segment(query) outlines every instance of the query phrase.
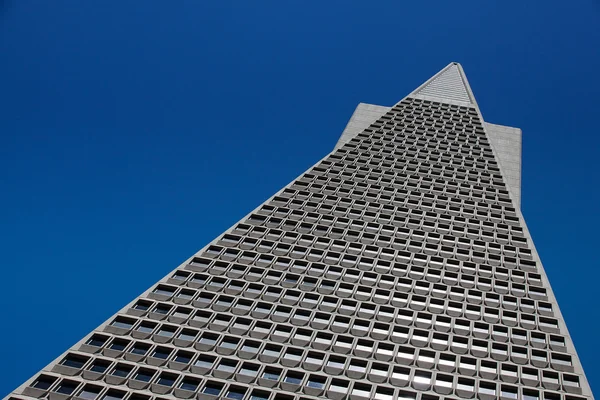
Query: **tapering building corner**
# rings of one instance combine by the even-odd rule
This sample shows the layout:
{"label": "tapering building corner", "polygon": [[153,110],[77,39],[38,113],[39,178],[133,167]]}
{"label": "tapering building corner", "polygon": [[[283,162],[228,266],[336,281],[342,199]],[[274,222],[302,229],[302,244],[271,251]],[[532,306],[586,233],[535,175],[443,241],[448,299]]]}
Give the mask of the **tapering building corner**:
{"label": "tapering building corner", "polygon": [[453,62],[393,107],[359,104],[333,152],[157,283],[9,395],[6,399],[166,400],[185,399],[296,400],[323,399],[429,400],[462,399],[584,400],[594,398],[520,210],[521,130],[484,122],[461,65]]}

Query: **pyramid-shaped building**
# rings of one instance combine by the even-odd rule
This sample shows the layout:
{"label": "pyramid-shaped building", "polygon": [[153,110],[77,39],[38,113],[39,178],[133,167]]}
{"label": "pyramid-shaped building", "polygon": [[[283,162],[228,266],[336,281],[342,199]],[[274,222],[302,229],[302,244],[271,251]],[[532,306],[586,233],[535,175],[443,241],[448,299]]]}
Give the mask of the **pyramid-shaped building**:
{"label": "pyramid-shaped building", "polygon": [[41,399],[132,400],[219,399],[262,400],[349,399],[406,400],[480,399],[569,400],[594,399],[520,210],[521,131],[484,122],[461,65],[453,62],[393,107],[360,104],[332,152],[80,341],[7,397],[12,400]]}

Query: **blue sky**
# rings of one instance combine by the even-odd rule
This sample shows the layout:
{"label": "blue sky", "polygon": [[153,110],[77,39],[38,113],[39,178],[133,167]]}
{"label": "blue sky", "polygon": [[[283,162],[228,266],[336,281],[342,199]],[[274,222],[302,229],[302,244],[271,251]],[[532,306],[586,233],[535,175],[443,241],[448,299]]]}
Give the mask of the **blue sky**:
{"label": "blue sky", "polygon": [[486,121],[523,128],[524,143],[522,208],[593,389],[600,389],[599,347],[597,341],[600,316],[597,288],[600,272],[597,251],[600,197],[598,156],[600,145],[597,119],[600,94],[600,3],[592,0],[575,2],[473,1],[448,2],[352,1],[83,1],[0,0],[0,248],[2,255],[3,309],[0,354],[0,397],[9,392],[331,150],[358,102],[392,105],[452,60],[462,63]]}

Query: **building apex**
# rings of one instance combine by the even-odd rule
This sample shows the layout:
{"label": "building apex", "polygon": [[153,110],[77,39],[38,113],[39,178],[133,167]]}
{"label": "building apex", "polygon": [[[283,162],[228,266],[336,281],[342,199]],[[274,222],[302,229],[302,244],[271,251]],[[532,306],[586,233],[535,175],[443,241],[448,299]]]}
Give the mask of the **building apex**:
{"label": "building apex", "polygon": [[466,105],[478,107],[474,96],[462,67],[458,62],[452,62],[445,67],[410,94],[411,97],[421,97],[431,100],[441,100],[455,102]]}

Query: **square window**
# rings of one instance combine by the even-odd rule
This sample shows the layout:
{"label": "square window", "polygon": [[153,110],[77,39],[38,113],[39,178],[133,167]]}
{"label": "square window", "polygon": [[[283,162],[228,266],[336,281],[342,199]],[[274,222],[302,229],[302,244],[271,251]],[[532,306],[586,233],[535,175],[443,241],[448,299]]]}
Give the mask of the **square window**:
{"label": "square window", "polygon": [[89,360],[89,358],[76,355],[73,354],[69,354],[62,360],[60,364],[66,366],[73,368],[79,369],[80,368]]}
{"label": "square window", "polygon": [[182,381],[179,387],[184,390],[192,391],[196,391],[199,385],[200,381],[192,378],[187,377],[182,380]]}
{"label": "square window", "polygon": [[136,320],[134,319],[126,318],[122,317],[118,317],[112,321],[110,325],[118,328],[127,329],[131,329],[131,327],[135,324]]}
{"label": "square window", "polygon": [[297,384],[301,384],[304,374],[292,371],[288,371],[288,372],[284,380],[287,383]]}
{"label": "square window", "polygon": [[73,381],[63,380],[55,390],[56,392],[64,394],[69,395],[74,392],[77,387],[80,383]]}
{"label": "square window", "polygon": [[201,355],[195,363],[194,365],[198,367],[205,368],[212,368],[213,364],[215,360],[215,357],[203,355]]}
{"label": "square window", "polygon": [[223,359],[219,364],[217,367],[217,370],[225,372],[234,372],[236,368],[237,364],[237,362],[232,360]]}
{"label": "square window", "polygon": [[185,329],[178,335],[178,337],[177,338],[182,340],[193,341],[197,335],[198,332],[196,331]]}
{"label": "square window", "polygon": [[102,347],[106,342],[108,338],[104,336],[98,335],[93,335],[85,344],[97,347]]}
{"label": "square window", "polygon": [[87,384],[83,389],[83,390],[76,396],[84,399],[91,400],[95,399],[101,391],[101,387],[96,386]]}
{"label": "square window", "polygon": [[112,370],[112,375],[122,377],[126,377],[133,369],[134,368],[130,365],[122,364],[117,364],[117,365],[113,371]]}
{"label": "square window", "polygon": [[169,356],[171,352],[171,348],[157,347],[154,351],[151,356],[156,358],[163,359],[167,359]]}
{"label": "square window", "polygon": [[244,396],[246,391],[244,388],[238,387],[230,387],[225,397],[229,399],[231,399],[242,400]]}
{"label": "square window", "polygon": [[166,373],[162,373],[157,381],[157,384],[165,386],[173,386],[174,383],[177,378],[177,376],[173,374]]}
{"label": "square window", "polygon": [[259,390],[253,390],[249,400],[268,400],[270,393],[268,392],[263,391]]}
{"label": "square window", "polygon": [[272,380],[279,380],[281,375],[281,371],[277,369],[266,367],[264,371],[262,377],[262,378]]}
{"label": "square window", "polygon": [[191,353],[186,352],[182,351],[179,351],[176,356],[174,361],[187,364],[188,363],[191,361],[193,354]]}
{"label": "square window", "polygon": [[132,308],[142,311],[147,311],[153,303],[151,302],[140,300],[134,305],[134,307]]}
{"label": "square window", "polygon": [[102,373],[103,373],[107,370],[111,363],[108,361],[97,359],[90,365],[89,370],[93,372]]}
{"label": "square window", "polygon": [[103,400],[120,400],[124,398],[125,394],[125,392],[120,391],[112,389],[111,389],[103,396]]}
{"label": "square window", "polygon": [[130,352],[134,354],[140,355],[144,355],[147,353],[151,346],[147,344],[143,343],[135,343],[133,347],[131,348]]}
{"label": "square window", "polygon": [[221,392],[223,385],[215,382],[210,382],[208,383],[207,383],[202,392],[203,393],[209,395],[218,396]]}
{"label": "square window", "polygon": [[152,378],[154,376],[155,372],[154,370],[144,369],[139,369],[136,374],[135,374],[133,379],[144,382],[149,382]]}
{"label": "square window", "polygon": [[128,346],[130,342],[127,340],[119,339],[115,339],[110,346],[110,349],[118,351],[122,351],[123,350]]}
{"label": "square window", "polygon": [[244,363],[241,368],[239,372],[241,375],[252,376],[257,376],[258,374],[259,366],[254,364],[246,363]]}
{"label": "square window", "polygon": [[172,307],[172,306],[165,304],[158,304],[153,311],[156,313],[160,314],[165,315],[169,313]]}

